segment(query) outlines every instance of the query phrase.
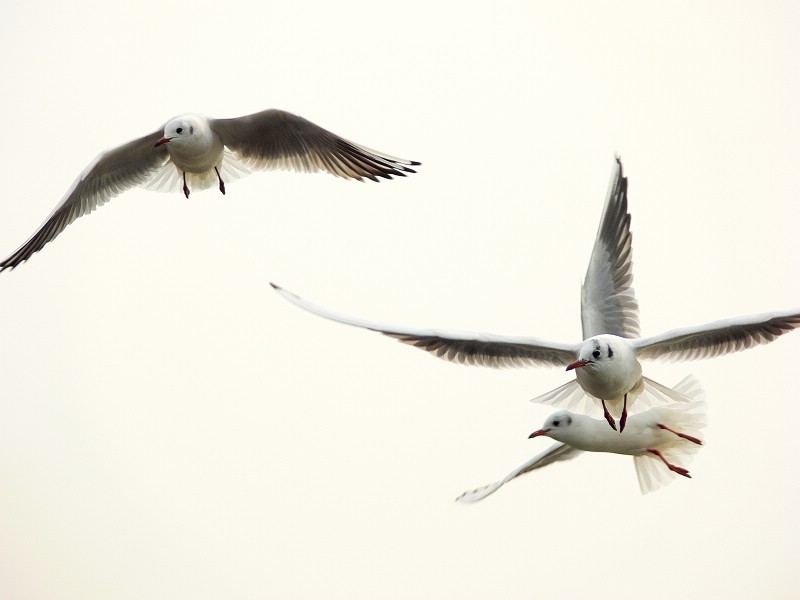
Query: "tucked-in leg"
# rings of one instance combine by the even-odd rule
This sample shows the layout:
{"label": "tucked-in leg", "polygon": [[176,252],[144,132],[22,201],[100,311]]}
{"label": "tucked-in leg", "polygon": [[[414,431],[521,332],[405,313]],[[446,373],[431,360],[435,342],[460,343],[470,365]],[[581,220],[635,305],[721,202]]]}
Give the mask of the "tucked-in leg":
{"label": "tucked-in leg", "polygon": [[601,400],[604,412],[604,416],[607,421],[612,428],[612,429],[617,430],[616,424],[615,420],[606,407],[605,400]]}
{"label": "tucked-in leg", "polygon": [[220,192],[224,195],[226,192],[224,183],[217,168],[218,167],[214,167],[215,172],[217,175],[219,182],[219,188]]}
{"label": "tucked-in leg", "polygon": [[702,445],[702,441],[700,439],[690,435],[678,432],[663,424],[657,423],[658,427],[662,429],[670,432],[680,437],[698,445]]}

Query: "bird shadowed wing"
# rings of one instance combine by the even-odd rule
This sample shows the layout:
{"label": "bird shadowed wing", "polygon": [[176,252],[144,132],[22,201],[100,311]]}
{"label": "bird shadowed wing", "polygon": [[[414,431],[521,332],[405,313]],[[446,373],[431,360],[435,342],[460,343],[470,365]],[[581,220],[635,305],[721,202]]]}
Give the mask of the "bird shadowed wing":
{"label": "bird shadowed wing", "polygon": [[556,462],[569,460],[579,455],[582,451],[557,441],[544,451],[514,470],[503,479],[488,485],[464,492],[460,496],[456,498],[456,501],[466,503],[476,502],[485,498],[496,491],[506,483],[519,476],[534,470],[547,466]]}
{"label": "bird shadowed wing", "polygon": [[638,304],[633,289],[632,237],[630,231],[630,217],[627,206],[628,181],[624,176],[621,161],[617,157],[594,246],[581,291],[581,316],[584,339],[603,334],[611,334],[626,338],[639,337]]}
{"label": "bird shadowed wing", "polygon": [[168,159],[168,153],[165,146],[154,146],[162,136],[163,127],[152,133],[100,154],[89,164],[74,182],[58,205],[32,237],[7,258],[0,263],[0,272],[6,269],[12,269],[28,259],[56,237],[70,224],[78,218],[89,213],[109,200],[129,189],[146,183],[150,177],[162,167]]}
{"label": "bird shadowed wing", "polygon": [[710,358],[747,349],[774,341],[780,336],[800,327],[800,309],[795,308],[787,311],[758,314],[723,320],[703,325],[673,330],[656,336],[634,340],[633,344],[639,358],[646,359],[664,358],[677,361]]}
{"label": "bird shadowed wing", "polygon": [[299,116],[278,109],[271,109],[243,117],[227,119],[210,119],[210,125],[224,144],[248,167],[260,170],[274,170],[281,169],[308,172],[323,170],[340,177],[361,180],[366,178],[377,182],[379,177],[389,179],[393,176],[404,176],[415,171],[409,167],[420,163],[393,157],[351,142],[332,133]]}
{"label": "bird shadowed wing", "polygon": [[537,365],[564,366],[573,360],[579,349],[579,344],[558,344],[530,337],[514,337],[480,333],[410,328],[384,324],[342,315],[311,303],[288,291],[272,283],[273,288],[287,300],[305,310],[328,319],[342,323],[379,332],[426,351],[442,359],[463,364],[493,367],[493,368]]}

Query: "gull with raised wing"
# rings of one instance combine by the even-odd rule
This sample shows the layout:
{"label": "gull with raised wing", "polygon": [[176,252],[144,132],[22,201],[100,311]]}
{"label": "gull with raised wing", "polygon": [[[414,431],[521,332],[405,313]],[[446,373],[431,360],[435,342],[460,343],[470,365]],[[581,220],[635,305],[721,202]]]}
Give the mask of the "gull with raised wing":
{"label": "gull with raised wing", "polygon": [[290,170],[304,172],[324,171],[342,178],[377,181],[416,172],[411,167],[421,163],[389,156],[344,139],[299,116],[280,110],[273,109],[237,118],[217,119],[191,113],[177,116],[152,133],[101,153],[82,172],[50,215],[30,239],[0,263],[0,271],[12,269],[28,259],[56,237],[72,222],[125,191],[138,186],[157,191],[181,192],[188,198],[191,191],[217,186],[222,195],[226,193],[226,184],[255,170]]}
{"label": "gull with raised wing", "polygon": [[632,251],[629,215],[627,211],[627,178],[623,176],[622,164],[617,158],[591,257],[581,291],[581,317],[584,341],[576,343],[557,343],[534,337],[501,335],[395,326],[342,315],[311,303],[272,283],[274,288],[286,299],[304,309],[323,317],[351,325],[374,330],[426,351],[440,358],[464,364],[497,367],[543,365],[560,366],[575,372],[576,378],[532,401],[573,408],[584,402],[586,412],[594,402],[602,407],[605,419],[616,430],[616,421],[609,408],[619,414],[619,432],[624,430],[628,415],[638,398],[640,410],[659,404],[685,400],[670,389],[642,375],[641,359],[658,359],[687,360],[714,357],[767,343],[800,326],[800,308],[723,320],[704,325],[672,330],[657,336],[639,338],[638,306],[632,286]]}
{"label": "gull with raised wing", "polygon": [[600,452],[633,455],[641,493],[646,494],[670,482],[677,475],[692,478],[685,466],[702,444],[699,431],[707,425],[706,408],[699,382],[693,376],[688,376],[674,387],[675,392],[682,394],[692,402],[655,407],[630,417],[626,434],[622,436],[616,435],[601,420],[563,410],[548,417],[542,428],[532,433],[529,438],[545,436],[558,441],[547,449],[510,473],[507,477],[494,483],[465,492],[455,499],[460,502],[476,502],[488,496],[516,477],[559,461],[569,460],[584,452]]}

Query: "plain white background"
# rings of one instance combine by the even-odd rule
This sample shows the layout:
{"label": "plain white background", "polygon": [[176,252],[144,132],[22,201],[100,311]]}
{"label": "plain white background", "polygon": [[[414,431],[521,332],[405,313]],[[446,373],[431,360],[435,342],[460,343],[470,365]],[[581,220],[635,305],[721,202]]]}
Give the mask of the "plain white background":
{"label": "plain white background", "polygon": [[621,154],[630,185],[635,274],[643,334],[799,305],[798,250],[800,8],[789,2],[620,2],[392,3],[343,0],[335,3],[139,2],[123,8],[107,2],[6,2],[0,9],[1,123],[0,254],[10,253],[32,233],[98,151],[152,131],[173,115],[191,110],[225,118],[274,107],[290,110],[363,145],[424,162],[417,175],[398,181],[359,184],[323,175],[266,172],[190,198],[133,190],[75,223],[29,262],[0,276],[0,592],[3,599],[518,598],[796,597],[800,478],[797,462],[797,333],[749,352],[693,364],[646,363],[644,373],[670,386],[692,371],[707,389],[711,423],[691,474],[653,495],[640,496],[631,459],[612,455],[587,456],[522,477],[476,506],[452,502],[463,490],[494,481],[547,445],[526,437],[552,410],[527,401],[571,376],[557,369],[488,370],[449,364],[379,335],[324,321],[290,306],[269,288],[270,279],[333,310],[392,323],[579,340],[579,294],[615,153]]}

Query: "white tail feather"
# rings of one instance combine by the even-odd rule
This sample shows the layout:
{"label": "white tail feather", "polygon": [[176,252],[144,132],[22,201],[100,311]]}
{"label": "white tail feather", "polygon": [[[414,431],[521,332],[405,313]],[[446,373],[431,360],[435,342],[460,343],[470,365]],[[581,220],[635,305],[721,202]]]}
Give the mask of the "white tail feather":
{"label": "white tail feather", "polygon": [[[165,163],[147,182],[144,186],[146,190],[171,193],[175,192],[182,193],[183,187],[183,174],[170,160]],[[226,149],[221,163],[220,176],[226,184],[248,175],[250,171],[242,160]],[[186,173],[186,182],[191,192],[198,191],[219,185],[217,174],[212,169],[203,173]]]}
{"label": "white tail feather", "polygon": [[[703,391],[699,383],[693,376],[689,375],[677,385],[682,385],[688,380],[694,383],[686,383],[685,392],[677,387],[670,388],[647,377],[643,377],[643,384],[637,393],[630,392],[628,398],[628,414],[634,414],[657,406],[679,402],[684,403],[692,401],[695,390]],[[601,400],[589,394],[573,379],[567,383],[532,399],[531,402],[555,406],[568,410],[581,412],[588,414],[601,411],[602,404]]]}
{"label": "white tail feather", "polygon": [[[703,390],[698,380],[690,374],[680,382],[671,390],[672,394],[682,397],[681,404],[656,407],[651,409],[658,422],[676,431],[699,439],[701,430],[706,427],[708,422]],[[633,457],[641,492],[645,494],[652,492],[669,483],[679,475],[669,470],[660,458],[651,453],[647,453]],[[670,435],[665,442],[657,447],[669,462],[685,468],[691,461],[694,454],[699,450],[700,446],[676,435]]]}

